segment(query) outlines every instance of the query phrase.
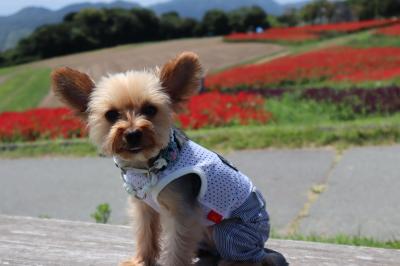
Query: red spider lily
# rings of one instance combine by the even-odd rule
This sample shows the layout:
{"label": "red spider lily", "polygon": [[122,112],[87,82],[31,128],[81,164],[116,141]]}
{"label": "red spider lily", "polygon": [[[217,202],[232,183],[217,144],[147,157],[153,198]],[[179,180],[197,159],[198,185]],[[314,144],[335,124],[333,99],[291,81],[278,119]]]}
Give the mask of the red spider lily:
{"label": "red spider lily", "polygon": [[260,96],[242,92],[235,95],[228,94],[224,94],[217,92],[209,92],[193,97],[187,106],[186,112],[177,116],[183,128],[191,128],[196,129],[204,127],[211,127],[228,125],[234,123],[247,124],[251,122],[265,123],[270,119],[271,115],[264,110],[264,99]]}
{"label": "red spider lily", "polygon": [[74,117],[68,109],[64,108],[51,109],[43,108],[34,109],[23,112],[5,112],[0,115],[0,140],[5,141],[19,140],[30,141],[42,138],[64,138],[81,137],[86,136],[86,132],[80,120]]}
{"label": "red spider lily", "polygon": [[[186,112],[177,116],[178,119],[183,128],[191,128],[195,129],[203,127],[211,127],[229,125],[234,123],[247,124],[252,122],[265,123],[269,120],[270,114],[264,110],[264,101],[263,97],[242,92],[236,95],[223,94],[215,92],[194,96],[189,102]],[[83,123],[70,112],[67,108],[45,109],[39,109],[34,109],[23,112],[5,112],[0,114],[0,140],[6,142],[19,140],[26,141],[33,141],[39,139],[70,138],[79,138],[88,136]]]}
{"label": "red spider lily", "polygon": [[321,36],[332,33],[349,33],[358,31],[368,29],[399,23],[399,20],[395,19],[384,19],[382,20],[370,20],[354,22],[349,22],[333,24],[314,25],[310,25],[298,27],[278,28],[272,28],[258,34],[256,33],[235,33],[225,36],[225,39],[231,41],[258,41],[262,40],[269,41],[300,42],[319,39]]}
{"label": "red spider lily", "polygon": [[394,47],[359,48],[345,47],[335,47],[311,52],[299,55],[280,58],[263,64],[238,67],[219,73],[207,77],[205,84],[207,88],[213,89],[243,87],[243,86],[260,87],[302,83],[312,81],[322,81],[326,80],[335,81],[348,81],[352,82],[384,80],[391,79],[400,76],[400,48]]}
{"label": "red spider lily", "polygon": [[388,36],[400,36],[400,25],[397,24],[395,25],[383,28],[380,29],[375,32],[378,34]]}
{"label": "red spider lily", "polygon": [[348,22],[332,24],[314,25],[304,26],[303,29],[310,32],[317,33],[335,32],[348,33],[368,29],[385,26],[393,24],[399,23],[399,19],[382,19],[380,20],[369,20],[353,22]]}

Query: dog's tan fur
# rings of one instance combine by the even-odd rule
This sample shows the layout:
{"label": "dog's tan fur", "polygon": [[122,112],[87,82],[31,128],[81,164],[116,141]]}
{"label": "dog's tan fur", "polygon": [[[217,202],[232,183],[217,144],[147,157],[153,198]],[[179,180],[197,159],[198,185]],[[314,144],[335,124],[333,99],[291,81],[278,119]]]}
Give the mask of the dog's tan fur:
{"label": "dog's tan fur", "polygon": [[[91,140],[107,155],[117,155],[130,162],[132,167],[148,167],[148,161],[157,155],[161,149],[168,145],[170,129],[173,125],[173,115],[182,109],[183,104],[196,92],[200,85],[201,67],[197,55],[186,51],[165,64],[161,70],[156,70],[136,72],[132,71],[126,73],[112,75],[105,77],[96,85],[87,75],[68,68],[62,68],[54,71],[52,75],[54,92],[83,118],[87,121]],[[201,223],[200,209],[196,200],[199,184],[196,176],[188,175],[174,181],[161,191],[158,200],[162,208],[160,214],[139,200],[132,199],[132,206],[134,211],[137,243],[136,248],[136,254],[134,258],[121,264],[127,266],[153,266],[159,260],[162,266],[186,266],[191,264],[195,254],[198,242],[206,235],[208,240],[212,242],[211,229],[202,227]],[[126,133],[136,129],[143,133],[139,152],[132,152],[126,149],[127,144],[125,139]],[[105,117],[105,113],[110,110],[115,110],[118,114],[118,121],[110,122]],[[149,105],[155,107],[157,112],[152,118],[143,114],[143,108]],[[161,219],[165,235],[165,243],[161,252]],[[250,263],[244,264],[223,261],[218,265],[259,265]]]}

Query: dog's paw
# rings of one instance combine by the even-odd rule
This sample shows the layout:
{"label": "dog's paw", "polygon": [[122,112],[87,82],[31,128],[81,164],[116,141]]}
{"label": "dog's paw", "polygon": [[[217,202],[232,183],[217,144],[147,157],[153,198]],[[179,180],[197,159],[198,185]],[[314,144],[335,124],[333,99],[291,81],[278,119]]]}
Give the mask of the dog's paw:
{"label": "dog's paw", "polygon": [[198,260],[193,264],[196,266],[217,266],[218,264],[219,258],[217,257],[209,256],[205,256],[207,257],[202,257],[198,258]]}
{"label": "dog's paw", "polygon": [[134,257],[130,259],[119,263],[119,266],[157,266],[157,264],[153,261],[146,261],[140,258],[139,258]]}
{"label": "dog's paw", "polygon": [[143,263],[139,261],[134,258],[131,258],[133,259],[123,261],[118,264],[118,266],[145,266],[144,263]]}

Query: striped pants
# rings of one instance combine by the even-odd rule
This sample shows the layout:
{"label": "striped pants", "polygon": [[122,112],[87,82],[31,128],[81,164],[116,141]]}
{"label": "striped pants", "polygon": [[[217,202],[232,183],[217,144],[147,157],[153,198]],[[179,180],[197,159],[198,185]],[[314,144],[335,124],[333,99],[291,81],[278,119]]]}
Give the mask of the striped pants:
{"label": "striped pants", "polygon": [[[235,261],[259,262],[265,259],[267,255],[264,246],[269,236],[270,227],[268,214],[265,207],[265,202],[260,192],[256,190],[250,194],[250,195],[243,205],[242,205],[231,214],[231,218],[223,220],[221,223],[217,224],[212,227],[212,236],[216,251],[208,250],[226,260]],[[209,249],[205,243],[200,243],[200,250],[205,250]]]}

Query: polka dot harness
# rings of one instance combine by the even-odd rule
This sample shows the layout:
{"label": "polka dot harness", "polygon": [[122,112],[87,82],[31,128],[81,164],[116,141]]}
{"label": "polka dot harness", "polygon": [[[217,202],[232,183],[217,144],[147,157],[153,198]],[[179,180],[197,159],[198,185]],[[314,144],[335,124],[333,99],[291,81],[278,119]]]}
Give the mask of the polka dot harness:
{"label": "polka dot harness", "polygon": [[[254,188],[250,179],[239,171],[221,156],[201,146],[190,140],[186,140],[183,142],[175,144],[176,149],[172,148],[168,154],[172,154],[176,151],[176,156],[168,157],[169,159],[164,158],[165,155],[158,156],[153,165],[150,169],[125,168],[120,165],[118,159],[114,158],[117,165],[122,171],[122,177],[124,182],[124,186],[128,193],[142,200],[157,211],[160,211],[160,206],[158,202],[158,195],[163,188],[175,179],[188,174],[196,174],[201,180],[201,186],[198,198],[199,202],[204,214],[203,221],[204,225],[210,225],[218,223],[224,219],[229,217],[232,212],[244,203]],[[178,142],[174,132],[172,132],[170,142]]]}

